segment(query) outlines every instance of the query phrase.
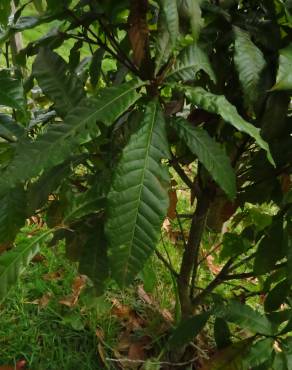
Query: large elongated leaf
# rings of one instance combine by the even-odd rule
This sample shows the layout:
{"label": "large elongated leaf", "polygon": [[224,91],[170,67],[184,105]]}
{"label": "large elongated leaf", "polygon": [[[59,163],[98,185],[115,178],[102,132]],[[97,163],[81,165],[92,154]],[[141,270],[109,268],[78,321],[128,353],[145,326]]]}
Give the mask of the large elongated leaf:
{"label": "large elongated leaf", "polygon": [[157,102],[151,102],[146,108],[144,119],[139,130],[133,135],[123,152],[122,158],[118,166],[111,190],[108,199],[108,219],[106,231],[110,242],[109,254],[111,270],[116,281],[122,286],[129,284],[143,267],[148,258],[154,250],[160,231],[161,225],[168,209],[168,189],[169,176],[166,167],[161,164],[161,159],[169,157],[164,118],[162,112]]}
{"label": "large elongated leaf", "polygon": [[179,135],[185,142],[189,148],[198,158],[214,179],[230,198],[234,198],[236,194],[236,182],[234,170],[233,170],[229,159],[225,152],[215,140],[209,136],[209,134],[204,130],[200,128],[192,126],[188,121],[183,118],[179,118],[172,122],[172,126],[175,128]]}
{"label": "large elongated leaf", "polygon": [[39,245],[40,241],[47,237],[52,232],[50,231],[45,232],[45,233],[29,242],[26,241],[9,251],[0,256],[0,302],[6,297],[8,293],[11,288],[17,281],[20,275],[25,269],[33,257],[38,253],[39,249]]}
{"label": "large elongated leaf", "polygon": [[286,48],[281,50],[280,53],[279,62],[279,66],[276,83],[274,87],[273,86],[273,90],[292,90],[292,67],[291,69],[292,61],[292,44],[291,44]]}
{"label": "large elongated leaf", "polygon": [[204,21],[202,17],[202,14],[200,5],[202,1],[200,0],[178,0],[178,7],[180,16],[185,20],[188,20],[190,23],[192,34],[194,39],[197,40],[199,37],[200,31],[204,23]]}
{"label": "large elongated leaf", "polygon": [[176,44],[178,35],[179,33],[179,18],[177,5],[177,1],[175,0],[160,0],[161,5],[164,18],[165,18],[166,27],[169,35],[172,46],[174,48]]}
{"label": "large elongated leaf", "polygon": [[168,80],[183,81],[194,80],[198,72],[202,70],[216,83],[216,77],[213,70],[208,58],[207,54],[196,44],[192,44],[184,49],[177,58],[177,59],[171,71],[167,77]]}
{"label": "large elongated leaf", "polygon": [[250,306],[242,304],[236,301],[231,301],[225,306],[220,307],[215,313],[216,316],[225,319],[226,321],[234,323],[243,329],[247,329],[256,334],[273,335],[273,331],[271,323],[267,318],[251,308]]}
{"label": "large elongated leaf", "polygon": [[22,186],[16,186],[18,187],[8,189],[7,192],[1,194],[0,197],[0,243],[3,243],[13,241],[16,235],[19,230],[24,224],[26,217],[26,195]]}
{"label": "large elongated leaf", "polygon": [[9,16],[11,11],[11,0],[1,0],[0,3],[0,25],[2,25],[6,26],[8,21]]}
{"label": "large elongated leaf", "polygon": [[200,87],[192,88],[193,87],[174,85],[175,87],[184,91],[187,97],[191,103],[211,113],[219,114],[225,121],[229,123],[239,131],[243,132],[253,137],[259,146],[266,151],[270,162],[274,165],[274,161],[270,154],[269,145],[263,139],[260,135],[260,130],[242,118],[238,113],[236,107],[231,104],[223,95],[216,95],[209,92]]}
{"label": "large elongated leaf", "polygon": [[191,341],[199,334],[206,324],[210,316],[210,312],[204,312],[204,313],[194,316],[181,322],[179,326],[175,330],[172,335],[169,341],[169,346],[174,348],[181,347],[186,344],[187,344]]}
{"label": "large elongated leaf", "polygon": [[2,70],[4,71],[0,71],[0,105],[2,105],[16,109],[20,110],[24,110],[25,102],[23,87],[20,80],[10,77],[8,71]]}
{"label": "large elongated leaf", "polygon": [[27,140],[20,142],[16,150],[16,156],[8,168],[9,176],[2,179],[2,186],[10,186],[19,180],[22,181],[38,175],[42,170],[50,168],[61,163],[78,149],[78,145],[88,140],[89,134],[96,136],[100,133],[96,122],[100,121],[107,125],[111,124],[133,104],[141,96],[135,91],[142,83],[138,81],[132,81],[116,87],[112,87],[102,90],[97,99],[83,99],[77,107],[68,113],[65,119],[64,123],[52,125],[44,135],[38,137],[34,142]]}
{"label": "large elongated leaf", "polygon": [[40,87],[47,96],[55,103],[54,108],[61,116],[65,116],[67,112],[73,109],[85,95],[83,85],[76,75],[69,73],[69,69],[67,63],[56,53],[47,48],[41,48],[33,65],[33,74],[36,78]]}
{"label": "large elongated leaf", "polygon": [[261,51],[251,40],[249,34],[237,27],[234,28],[235,36],[235,52],[234,57],[235,65],[239,74],[239,78],[242,86],[246,102],[248,107],[252,106],[258,99],[260,86],[259,86],[261,74],[266,65],[263,53]]}

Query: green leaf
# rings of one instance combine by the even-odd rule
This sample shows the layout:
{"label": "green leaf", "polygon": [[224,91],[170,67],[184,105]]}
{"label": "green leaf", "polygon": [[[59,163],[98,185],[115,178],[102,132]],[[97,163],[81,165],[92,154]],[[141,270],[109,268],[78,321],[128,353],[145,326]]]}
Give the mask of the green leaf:
{"label": "green leaf", "polygon": [[200,6],[201,0],[178,0],[178,7],[180,16],[185,20],[189,20],[191,28],[193,37],[196,42],[198,40],[201,29],[203,27],[204,23]]}
{"label": "green leaf", "polygon": [[273,365],[272,369],[275,370],[289,370],[288,368],[285,354],[282,352],[277,352],[275,355],[273,363]]}
{"label": "green leaf", "polygon": [[289,46],[284,49],[280,50],[279,65],[279,66],[276,83],[272,89],[273,90],[292,90],[292,67],[291,69],[292,61],[292,44],[289,45]]}
{"label": "green leaf", "polygon": [[192,341],[202,330],[206,324],[210,316],[210,312],[204,312],[204,313],[194,316],[181,322],[177,328],[174,331],[168,343],[171,348],[180,348],[186,344]]}
{"label": "green leaf", "polygon": [[225,320],[224,320],[220,318],[216,318],[215,320],[214,327],[214,338],[216,342],[217,348],[220,350],[225,348],[231,345],[232,343],[230,338],[231,334],[228,325]]}
{"label": "green leaf", "polygon": [[104,234],[102,221],[101,220],[94,226],[94,230],[89,232],[89,236],[85,244],[82,248],[82,253],[79,262],[79,272],[88,276],[92,281],[94,285],[97,295],[103,294],[104,290],[104,284],[109,275],[109,269],[107,253],[106,245],[107,245]]}
{"label": "green leaf", "polygon": [[244,329],[247,329],[256,334],[273,335],[273,331],[271,323],[266,317],[258,312],[253,310],[250,306],[242,304],[236,301],[229,301],[228,305],[219,307],[215,312],[215,315],[235,324]]}
{"label": "green leaf", "polygon": [[283,227],[282,220],[275,220],[266,232],[266,235],[263,237],[258,246],[254,262],[254,273],[257,275],[261,275],[270,272],[274,268],[277,261],[283,258]]}
{"label": "green leaf", "polygon": [[0,3],[0,25],[2,25],[6,26],[8,22],[8,20],[11,10],[11,0],[1,0]]}
{"label": "green leaf", "polygon": [[222,95],[216,95],[209,92],[200,87],[193,88],[188,86],[172,85],[174,87],[180,90],[183,90],[191,103],[211,113],[217,114],[221,116],[223,120],[229,123],[239,131],[243,132],[254,138],[256,142],[260,147],[266,151],[269,160],[274,166],[274,161],[270,153],[269,146],[263,139],[260,135],[259,129],[243,119],[238,113],[235,106],[234,106]]}
{"label": "green leaf", "polygon": [[278,309],[285,300],[289,294],[290,292],[290,285],[287,280],[283,280],[283,281],[279,283],[270,291],[266,297],[264,304],[265,311],[268,312],[274,311]]}
{"label": "green leaf", "polygon": [[8,293],[11,288],[17,281],[20,275],[25,269],[28,265],[33,257],[38,253],[39,249],[39,242],[53,232],[51,230],[46,232],[40,236],[30,241],[26,239],[22,243],[11,250],[2,254],[0,257],[0,302],[6,297]]}
{"label": "green leaf", "polygon": [[18,139],[24,135],[25,131],[23,127],[15,122],[11,117],[11,116],[1,113],[0,114],[0,137],[10,142],[14,142],[18,141]]}
{"label": "green leaf", "polygon": [[266,65],[263,53],[261,51],[251,40],[250,36],[248,32],[244,31],[237,27],[234,27],[235,39],[234,59],[235,65],[239,74],[239,79],[241,83],[243,90],[247,106],[252,107],[254,103],[256,103],[258,99],[260,91],[260,82],[261,74]]}
{"label": "green leaf", "polygon": [[153,101],[147,105],[143,121],[139,130],[133,135],[125,148],[120,162],[117,168],[112,187],[108,197],[108,218],[106,231],[110,243],[109,256],[111,268],[114,277],[120,286],[124,286],[132,282],[139,271],[143,269],[145,263],[155,248],[159,236],[162,223],[166,215],[169,201],[168,194],[169,173],[166,167],[160,161],[169,157],[169,152],[163,114],[157,102]]}
{"label": "green leaf", "polygon": [[159,20],[158,30],[158,34],[156,40],[156,48],[155,67],[155,75],[157,75],[160,69],[168,60],[171,54],[172,50],[170,39],[170,36],[166,29],[165,24],[164,26],[163,20]]}
{"label": "green leaf", "polygon": [[172,48],[174,48],[177,42],[177,40],[179,33],[179,18],[177,5],[177,1],[175,0],[160,0],[163,15],[165,19],[165,25],[169,35]]}
{"label": "green leaf", "polygon": [[250,244],[247,239],[243,238],[243,236],[226,232],[228,233],[224,233],[223,238],[223,242],[222,240],[223,246],[220,254],[220,258],[223,260],[232,257],[237,256],[243,253],[249,249],[251,245]]}
{"label": "green leaf", "polygon": [[251,347],[249,351],[244,357],[243,361],[247,369],[248,368],[254,368],[264,363],[271,358],[272,353],[273,349],[274,340],[269,338],[268,338],[257,341],[255,344],[254,343]]}
{"label": "green leaf", "polygon": [[104,55],[104,51],[101,47],[94,52],[92,59],[89,70],[91,84],[94,86],[96,86],[99,80],[99,79],[101,72],[102,62]]}
{"label": "green leaf", "polygon": [[80,80],[73,74],[69,73],[68,64],[59,55],[47,48],[41,48],[33,65],[33,74],[36,78],[40,87],[43,91],[55,104],[54,105],[55,110],[63,117],[71,110],[76,107],[80,101],[85,95],[83,86]]}
{"label": "green leaf", "polygon": [[3,243],[13,241],[16,235],[20,228],[24,225],[26,217],[26,195],[24,190],[22,186],[18,186],[14,188],[11,188],[4,193],[1,194],[0,199],[0,244]]}
{"label": "green leaf", "polygon": [[8,71],[2,70],[0,73],[0,87],[1,85],[0,94],[0,105],[2,105],[23,111],[24,110],[26,101],[24,95],[23,87],[21,81],[14,78],[10,77]]}
{"label": "green leaf", "polygon": [[192,126],[188,121],[183,118],[179,118],[172,122],[172,125],[179,135],[185,142],[194,155],[197,155],[199,160],[218,184],[226,193],[230,198],[234,199],[236,194],[236,188],[235,173],[231,166],[230,160],[223,149],[220,146],[206,131],[200,128]]}
{"label": "green leaf", "polygon": [[98,98],[93,98],[83,99],[78,106],[69,112],[65,119],[64,123],[53,124],[49,128],[46,134],[40,136],[34,141],[24,140],[19,143],[16,149],[16,155],[7,170],[8,177],[3,177],[2,183],[2,187],[9,187],[16,183],[36,176],[42,171],[53,167],[59,164],[72,155],[72,152],[77,151],[79,145],[89,140],[89,134],[96,136],[100,133],[96,122],[99,121],[109,126],[132,105],[138,100],[140,96],[135,90],[143,83],[136,81],[132,81],[127,83],[101,90],[99,94]]}

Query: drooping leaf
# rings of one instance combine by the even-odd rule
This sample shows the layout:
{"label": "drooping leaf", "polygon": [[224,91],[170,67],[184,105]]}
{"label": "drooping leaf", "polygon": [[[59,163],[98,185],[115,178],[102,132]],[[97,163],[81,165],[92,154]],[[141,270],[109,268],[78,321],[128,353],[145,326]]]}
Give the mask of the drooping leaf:
{"label": "drooping leaf", "polygon": [[99,94],[98,98],[93,98],[83,99],[77,107],[69,112],[65,119],[64,123],[56,124],[50,126],[46,134],[40,136],[34,141],[24,140],[17,145],[16,155],[7,170],[9,173],[9,177],[5,177],[1,182],[2,187],[8,187],[19,181],[25,180],[38,175],[43,170],[48,169],[61,163],[78,149],[78,145],[87,141],[90,134],[96,137],[99,133],[99,129],[96,123],[98,120],[109,126],[132,105],[138,100],[140,96],[135,90],[141,85],[141,82],[136,80],[121,85],[103,89]]}
{"label": "drooping leaf", "polygon": [[260,135],[259,129],[243,119],[238,113],[236,107],[231,104],[223,95],[216,95],[209,92],[200,87],[196,87],[194,88],[186,86],[172,85],[176,88],[184,91],[187,97],[191,103],[211,113],[219,114],[223,119],[225,121],[229,123],[233,126],[239,131],[243,132],[254,138],[256,142],[260,147],[266,151],[269,160],[274,166],[274,161],[270,153],[269,146],[263,139]]}
{"label": "drooping leaf", "polygon": [[158,34],[156,38],[156,47],[155,68],[155,75],[157,75],[160,69],[168,60],[171,54],[172,50],[171,42],[170,40],[170,36],[166,28],[164,20],[164,19],[159,18],[158,29]]}
{"label": "drooping leaf", "polygon": [[83,86],[80,80],[72,73],[70,73],[67,63],[56,53],[47,48],[41,48],[33,65],[33,74],[36,78],[40,87],[43,91],[54,103],[55,110],[63,117],[71,110],[76,107],[80,101],[85,95]]}
{"label": "drooping leaf", "polygon": [[175,0],[160,0],[163,15],[165,19],[165,25],[169,35],[172,47],[173,48],[175,47],[179,33],[179,18],[177,5],[177,1]]}
{"label": "drooping leaf", "polygon": [[283,229],[282,220],[275,220],[272,224],[260,242],[258,246],[254,262],[254,274],[259,275],[264,274],[271,271],[274,267],[277,261],[284,257],[283,244]]}
{"label": "drooping leaf", "polygon": [[91,84],[94,86],[96,86],[98,82],[101,71],[102,61],[104,54],[104,50],[100,48],[96,50],[93,55],[92,58],[89,70]]}
{"label": "drooping leaf", "polygon": [[20,80],[10,77],[8,71],[2,70],[0,73],[0,105],[2,105],[13,108],[19,110],[24,110],[25,104],[26,103],[24,95],[23,87]]}
{"label": "drooping leaf", "polygon": [[21,137],[24,135],[25,131],[23,127],[15,122],[10,116],[3,113],[0,113],[0,137],[10,142],[15,142]]}
{"label": "drooping leaf", "polygon": [[167,80],[182,81],[195,80],[198,72],[202,70],[210,77],[213,82],[216,82],[216,77],[213,70],[207,55],[197,44],[193,44],[183,49],[179,56],[178,56],[174,65],[172,69],[167,76]]}
{"label": "drooping leaf", "polygon": [[270,291],[266,297],[264,304],[265,310],[267,312],[275,311],[276,310],[282,305],[289,294],[290,290],[290,285],[287,280],[283,280],[283,281],[279,283]]}
{"label": "drooping leaf", "polygon": [[18,187],[8,189],[8,190],[0,195],[0,243],[3,243],[13,241],[16,235],[20,228],[24,225],[26,217],[26,195],[24,190],[22,186],[16,186]]}
{"label": "drooping leaf", "polygon": [[257,100],[259,96],[260,90],[260,82],[261,74],[266,65],[263,53],[261,51],[251,40],[250,36],[248,32],[244,31],[237,27],[234,27],[235,39],[234,59],[235,65],[239,74],[239,78],[241,83],[245,98],[247,106],[252,107]]}
{"label": "drooping leaf", "polygon": [[273,335],[273,331],[271,323],[265,316],[254,310],[249,306],[245,304],[242,304],[236,301],[231,301],[225,306],[221,306],[215,311],[215,315],[224,319],[229,322],[235,323],[237,325],[242,328],[247,329],[256,334]]}
{"label": "drooping leaf", "polygon": [[244,357],[250,346],[253,340],[253,339],[250,338],[237,342],[222,350],[216,353],[210,360],[206,361],[201,370],[246,370],[243,361]]}
{"label": "drooping leaf", "polygon": [[100,221],[89,234],[88,239],[82,249],[82,253],[79,262],[79,273],[87,275],[91,279],[94,284],[96,292],[99,295],[103,294],[104,290],[104,285],[105,281],[109,275],[109,270],[107,254],[106,245],[107,245],[104,234],[102,221]]}
{"label": "drooping leaf", "polygon": [[117,282],[122,286],[129,284],[143,267],[148,258],[154,250],[163,220],[166,215],[169,201],[168,192],[169,175],[165,166],[161,164],[161,160],[169,157],[164,118],[161,110],[157,102],[151,102],[146,108],[144,119],[139,130],[133,135],[123,152],[122,158],[118,166],[108,200],[108,208],[107,235],[110,242],[109,256],[112,273]]}
{"label": "drooping leaf", "polygon": [[172,122],[172,125],[179,135],[185,142],[191,151],[196,155],[197,155],[199,160],[218,184],[232,200],[236,194],[235,173],[231,166],[230,160],[224,151],[216,141],[212,138],[209,135],[206,131],[200,128],[192,126],[188,121],[181,117]]}
{"label": "drooping leaf", "polygon": [[5,253],[0,256],[0,302],[6,297],[8,293],[11,288],[17,281],[20,275],[25,269],[33,257],[38,253],[39,249],[39,245],[40,241],[46,238],[52,231],[48,231],[40,236],[30,241],[26,240],[11,250]]}
{"label": "drooping leaf", "polygon": [[291,69],[292,61],[292,45],[290,44],[289,46],[284,49],[280,50],[279,65],[279,66],[276,83],[272,89],[273,90],[292,90],[292,67]]}
{"label": "drooping leaf", "polygon": [[247,369],[248,368],[254,368],[264,363],[268,360],[271,359],[271,356],[273,349],[274,340],[270,338],[267,338],[260,340],[253,344],[248,352],[244,357],[243,361]]}
{"label": "drooping leaf", "polygon": [[217,348],[220,350],[229,346],[232,344],[230,337],[231,335],[228,325],[226,321],[220,318],[216,318],[215,320],[214,327],[214,338],[216,342]]}
{"label": "drooping leaf", "polygon": [[187,344],[191,341],[199,334],[206,324],[210,316],[210,312],[204,312],[204,313],[194,316],[181,322],[177,328],[174,331],[168,343],[171,348],[176,348],[181,347]]}
{"label": "drooping leaf", "polygon": [[202,12],[200,6],[201,0],[177,0],[178,4],[179,14],[182,19],[185,20],[189,21],[190,24],[193,37],[196,40],[198,40],[200,33],[202,27],[204,23],[204,21],[202,17]]}

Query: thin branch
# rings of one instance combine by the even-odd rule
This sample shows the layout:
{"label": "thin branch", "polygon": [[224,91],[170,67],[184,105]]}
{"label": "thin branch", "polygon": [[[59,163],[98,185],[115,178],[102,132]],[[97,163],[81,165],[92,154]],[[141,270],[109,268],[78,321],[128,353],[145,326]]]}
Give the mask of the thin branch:
{"label": "thin branch", "polygon": [[185,172],[180,166],[175,159],[172,159],[169,163],[174,169],[177,173],[183,182],[186,184],[188,188],[192,189],[193,187],[193,183],[191,179],[187,176]]}

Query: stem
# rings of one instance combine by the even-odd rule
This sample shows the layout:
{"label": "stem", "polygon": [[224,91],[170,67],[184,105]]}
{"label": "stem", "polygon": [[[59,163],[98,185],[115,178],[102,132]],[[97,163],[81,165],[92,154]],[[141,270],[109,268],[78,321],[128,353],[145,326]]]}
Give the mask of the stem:
{"label": "stem", "polygon": [[199,254],[199,250],[202,237],[205,226],[206,221],[210,203],[208,193],[204,192],[197,198],[197,206],[192,221],[188,242],[184,252],[182,260],[181,267],[178,279],[178,288],[181,307],[182,315],[182,319],[186,318],[191,315],[192,311],[192,304],[190,296],[190,279],[193,271],[194,278],[196,277],[197,269],[197,263]]}

